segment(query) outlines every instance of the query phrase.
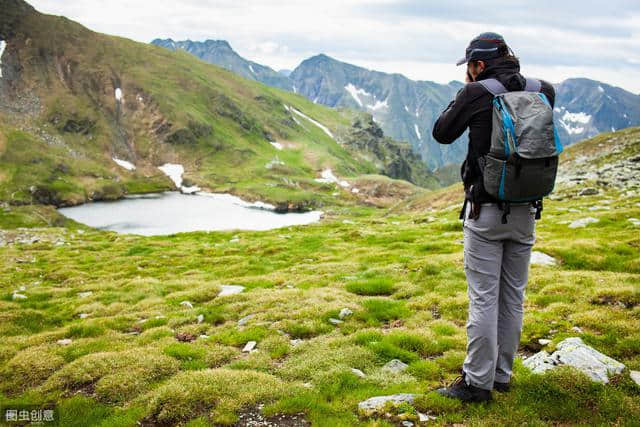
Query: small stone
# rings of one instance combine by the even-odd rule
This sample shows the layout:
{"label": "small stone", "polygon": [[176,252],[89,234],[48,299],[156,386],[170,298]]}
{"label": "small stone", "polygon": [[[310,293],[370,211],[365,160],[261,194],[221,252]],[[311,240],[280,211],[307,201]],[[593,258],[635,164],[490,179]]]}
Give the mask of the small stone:
{"label": "small stone", "polygon": [[640,386],[640,371],[632,371],[634,370],[630,371],[630,376],[633,381],[638,385]]}
{"label": "small stone", "polygon": [[354,313],[353,312],[353,311],[348,308],[344,308],[340,311],[339,316],[339,318],[342,319]]}
{"label": "small stone", "polygon": [[203,339],[208,339],[209,337],[209,336],[205,334],[200,334],[198,338]]}
{"label": "small stone", "polygon": [[254,317],[254,314],[250,314],[238,320],[237,324],[240,326],[245,325],[248,321],[249,320],[253,317]]}
{"label": "small stone", "polygon": [[540,345],[549,345],[547,344],[551,343],[551,340],[550,339],[539,339],[538,341]]}
{"label": "small stone", "polygon": [[402,421],[401,425],[404,427],[413,427],[414,423],[410,421],[406,420]]}
{"label": "small stone", "polygon": [[351,368],[351,371],[356,375],[362,378],[364,378],[366,376],[364,372],[359,369],[355,368]]}
{"label": "small stone", "polygon": [[183,301],[179,304],[182,306],[184,306],[188,308],[193,309],[193,304],[191,302],[187,301]]}
{"label": "small stone", "polygon": [[594,195],[598,194],[599,192],[596,188],[588,187],[589,188],[585,188],[578,193],[579,196]]}
{"label": "small stone", "polygon": [[61,339],[57,341],[57,344],[65,346],[71,344],[72,342],[72,340],[67,338],[65,339]]}
{"label": "small stone", "polygon": [[256,341],[251,341],[247,342],[242,350],[242,352],[251,352],[255,347],[257,343]]}
{"label": "small stone", "polygon": [[582,228],[589,224],[595,223],[599,222],[599,219],[591,217],[585,217],[587,218],[582,218],[574,221],[570,223],[568,227],[571,228]]}
{"label": "small stone", "polygon": [[222,290],[221,291],[218,295],[219,296],[223,296],[235,294],[242,292],[244,290],[244,286],[238,285],[221,285]]}
{"label": "small stone", "polygon": [[343,323],[343,321],[338,319],[332,318],[331,319],[330,317],[329,322],[335,325],[337,325],[341,323]]}
{"label": "small stone", "polygon": [[302,343],[304,341],[301,339],[291,339],[290,342],[291,345],[295,347],[296,346]]}
{"label": "small stone", "polygon": [[199,314],[196,319],[197,319],[197,323],[200,324],[204,321],[204,315],[200,314]]}
{"label": "small stone", "polygon": [[432,415],[426,414],[419,412],[417,412],[418,417],[420,422],[427,422],[431,420],[435,420],[437,417]]}
{"label": "small stone", "polygon": [[632,223],[635,227],[640,226],[640,219],[634,218],[628,218],[628,221]]}
{"label": "small stone", "polygon": [[576,332],[579,333],[583,333],[583,330],[578,326],[573,326],[571,329]]}
{"label": "small stone", "polygon": [[87,313],[80,313],[79,316],[80,319],[84,319],[88,317],[90,315]]}
{"label": "small stone", "polygon": [[395,406],[405,402],[412,404],[417,395],[409,393],[400,393],[398,394],[372,397],[364,401],[358,402],[358,408],[360,412],[367,416],[373,415],[383,408],[387,402],[391,401]]}
{"label": "small stone", "polygon": [[394,373],[399,373],[407,369],[408,365],[398,359],[392,359],[392,360],[388,362],[384,365],[382,369],[385,370],[389,370]]}
{"label": "small stone", "polygon": [[17,293],[14,292],[12,295],[12,299],[14,300],[23,299],[27,299],[27,296],[23,294]]}
{"label": "small stone", "polygon": [[536,251],[532,251],[531,254],[530,264],[535,265],[539,265],[552,266],[556,265],[556,260],[552,257],[542,252]]}
{"label": "small stone", "polygon": [[80,292],[76,295],[80,298],[84,298],[88,297],[92,295],[92,291],[86,291],[84,292]]}

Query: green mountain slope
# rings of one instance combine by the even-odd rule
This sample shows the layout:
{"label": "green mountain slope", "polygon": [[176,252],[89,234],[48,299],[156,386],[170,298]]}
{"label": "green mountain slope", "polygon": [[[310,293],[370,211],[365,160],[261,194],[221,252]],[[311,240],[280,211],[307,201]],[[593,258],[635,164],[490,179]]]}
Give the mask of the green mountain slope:
{"label": "green mountain slope", "polygon": [[[334,197],[335,185],[315,181],[322,170],[329,169],[340,178],[384,172],[384,162],[367,161],[368,153],[360,153],[337,136],[350,134],[355,117],[349,112],[342,114],[329,108],[315,105],[303,97],[245,79],[222,68],[205,63],[183,51],[171,52],[162,48],[93,32],[65,18],[40,14],[21,0],[0,0],[0,40],[6,41],[0,81],[0,163],[0,199],[16,203],[38,202],[65,205],[91,200],[116,198],[125,193],[170,189],[174,185],[157,167],[167,162],[184,165],[186,183],[217,191],[228,191],[252,199],[258,198],[293,209],[315,205],[356,200],[347,190]],[[422,185],[435,185],[436,180],[423,174],[413,182]],[[113,158],[133,163],[137,169],[130,171],[118,165]]]}

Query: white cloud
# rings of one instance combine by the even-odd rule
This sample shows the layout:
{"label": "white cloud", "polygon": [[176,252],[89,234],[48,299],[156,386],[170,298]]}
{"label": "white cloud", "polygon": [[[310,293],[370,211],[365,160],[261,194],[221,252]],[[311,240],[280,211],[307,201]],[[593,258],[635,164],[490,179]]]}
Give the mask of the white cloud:
{"label": "white cloud", "polygon": [[[276,69],[294,68],[305,58],[323,52],[337,59],[382,71],[402,73],[413,79],[446,82],[464,77],[463,67],[455,67],[454,62],[463,55],[467,42],[482,31],[499,31],[521,59],[524,74],[527,70],[555,83],[567,77],[587,77],[622,87],[636,93],[640,92],[640,81],[634,77],[640,73],[640,10],[636,1],[609,0],[607,9],[575,1],[560,2],[542,1],[533,6],[524,0],[512,2],[508,7],[492,6],[492,1],[430,2],[410,0],[326,0],[319,2],[300,0],[261,1],[239,0],[136,1],[116,0],[105,2],[93,0],[32,0],[34,7],[46,13],[62,14],[94,30],[147,42],[155,38],[203,40],[209,38],[227,40],[240,55]],[[494,7],[497,13],[478,13]]]}

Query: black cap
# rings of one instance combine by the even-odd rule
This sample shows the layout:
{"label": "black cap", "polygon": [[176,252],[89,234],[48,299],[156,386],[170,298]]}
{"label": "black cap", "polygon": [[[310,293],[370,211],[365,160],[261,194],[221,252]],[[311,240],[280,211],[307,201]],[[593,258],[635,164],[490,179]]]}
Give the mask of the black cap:
{"label": "black cap", "polygon": [[477,36],[471,41],[466,49],[466,55],[455,64],[459,66],[472,60],[484,60],[496,58],[503,56],[510,50],[506,43],[501,35],[493,32],[486,32]]}

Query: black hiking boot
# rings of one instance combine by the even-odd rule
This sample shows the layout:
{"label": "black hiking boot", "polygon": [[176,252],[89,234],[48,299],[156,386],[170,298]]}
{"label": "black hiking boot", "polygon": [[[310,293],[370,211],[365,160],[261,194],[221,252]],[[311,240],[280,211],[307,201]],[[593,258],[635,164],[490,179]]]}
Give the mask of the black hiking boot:
{"label": "black hiking boot", "polygon": [[446,397],[455,398],[464,402],[482,402],[491,401],[492,399],[491,391],[476,387],[472,385],[468,385],[465,380],[465,372],[463,371],[461,375],[456,378],[449,386],[437,389],[436,392]]}
{"label": "black hiking boot", "polygon": [[510,384],[509,382],[505,383],[494,381],[493,386],[493,390],[495,390],[498,392],[508,392],[510,389]]}

